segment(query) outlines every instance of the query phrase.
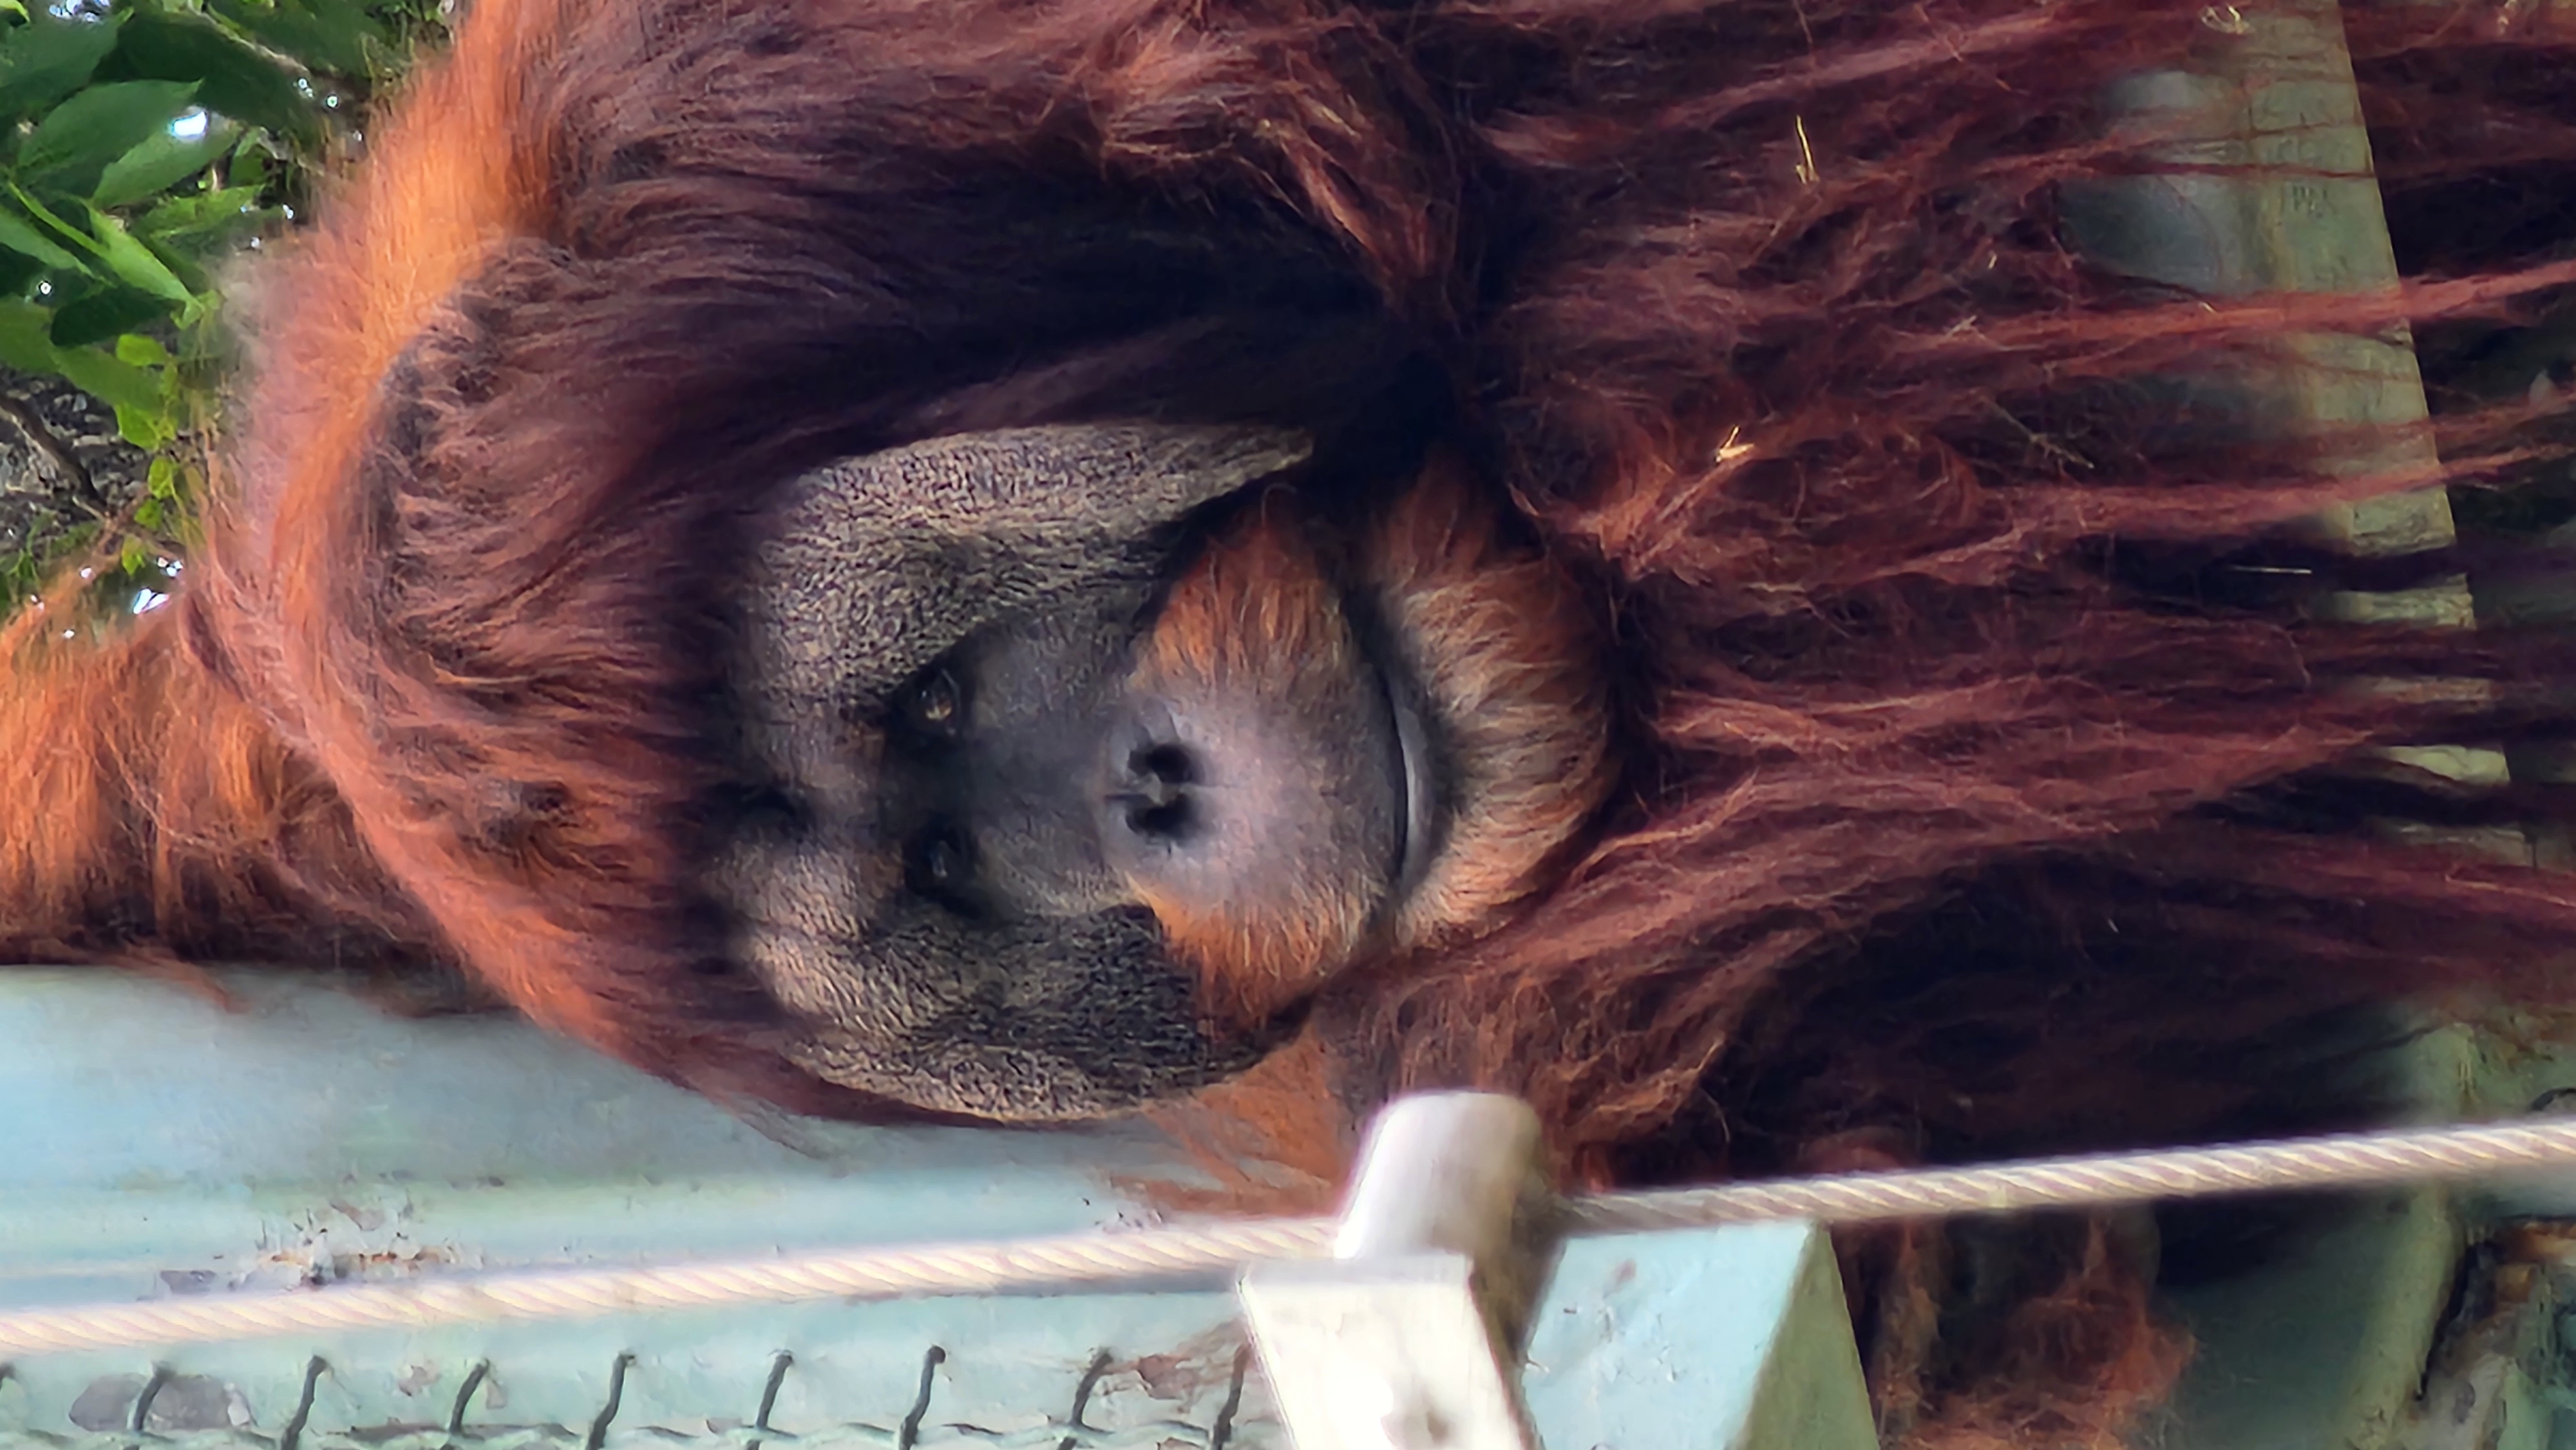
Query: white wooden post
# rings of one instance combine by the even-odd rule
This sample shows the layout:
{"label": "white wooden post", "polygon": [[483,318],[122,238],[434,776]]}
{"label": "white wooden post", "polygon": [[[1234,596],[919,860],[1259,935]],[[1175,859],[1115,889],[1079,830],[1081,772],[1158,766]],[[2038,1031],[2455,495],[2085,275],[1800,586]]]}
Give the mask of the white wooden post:
{"label": "white wooden post", "polygon": [[1515,1099],[1491,1094],[1439,1093],[1400,1099],[1373,1123],[1345,1204],[1333,1261],[1261,1264],[1245,1271],[1238,1290],[1277,1403],[1299,1450],[1530,1450],[1533,1445],[1518,1394],[1520,1338],[1547,1269],[1550,1197],[1543,1177],[1539,1124],[1529,1107]]}

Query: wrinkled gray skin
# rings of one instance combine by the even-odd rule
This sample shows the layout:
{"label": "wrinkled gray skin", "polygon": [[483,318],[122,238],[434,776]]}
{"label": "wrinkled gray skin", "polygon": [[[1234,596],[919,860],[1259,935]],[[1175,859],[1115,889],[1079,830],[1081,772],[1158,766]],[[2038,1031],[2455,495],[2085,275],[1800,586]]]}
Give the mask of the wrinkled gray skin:
{"label": "wrinkled gray skin", "polygon": [[[789,807],[738,824],[713,879],[737,926],[733,953],[809,1025],[796,1054],[818,1076],[928,1109],[1023,1122],[1095,1116],[1199,1086],[1249,1064],[1262,1044],[1210,1041],[1188,983],[1167,960],[1156,925],[1113,871],[1100,837],[1142,830],[1132,807],[1156,787],[1137,733],[1166,706],[1124,697],[1129,663],[1168,561],[1156,535],[1192,509],[1300,464],[1310,451],[1304,436],[1265,430],[1120,424],[1037,428],[954,437],[843,462],[797,480],[755,553],[742,688],[751,768],[773,780]],[[1402,770],[1355,767],[1356,826],[1322,822],[1372,852],[1396,841]],[[1357,733],[1354,758],[1392,757],[1390,722],[1365,718],[1316,728]],[[1353,681],[1353,699],[1381,697],[1382,680]]]}

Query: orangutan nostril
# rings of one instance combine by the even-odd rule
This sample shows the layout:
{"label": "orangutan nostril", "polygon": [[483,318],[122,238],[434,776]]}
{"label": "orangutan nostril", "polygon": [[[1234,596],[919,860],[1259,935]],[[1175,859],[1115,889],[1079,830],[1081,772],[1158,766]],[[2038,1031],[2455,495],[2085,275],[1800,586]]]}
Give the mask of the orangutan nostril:
{"label": "orangutan nostril", "polygon": [[1125,814],[1126,827],[1136,836],[1157,841],[1178,841],[1189,833],[1195,819],[1188,794],[1176,794],[1168,799],[1156,802],[1131,803]]}
{"label": "orangutan nostril", "polygon": [[1198,779],[1197,762],[1186,748],[1176,744],[1165,743],[1139,749],[1131,753],[1128,764],[1130,773],[1145,789],[1177,787],[1193,783]]}
{"label": "orangutan nostril", "polygon": [[1127,832],[1140,840],[1166,845],[1180,842],[1200,824],[1191,788],[1201,777],[1199,762],[1191,750],[1179,744],[1164,742],[1133,748],[1127,755],[1122,779],[1112,801],[1123,808],[1122,819]]}

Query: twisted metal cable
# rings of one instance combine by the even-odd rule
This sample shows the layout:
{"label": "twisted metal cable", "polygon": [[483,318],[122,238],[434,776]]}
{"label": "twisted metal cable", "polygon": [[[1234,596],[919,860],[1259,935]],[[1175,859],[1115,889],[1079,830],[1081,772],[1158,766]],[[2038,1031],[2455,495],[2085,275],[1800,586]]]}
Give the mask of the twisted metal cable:
{"label": "twisted metal cable", "polygon": [[0,1314],[0,1355],[213,1342],[298,1332],[409,1328],[476,1322],[573,1318],[612,1313],[843,1298],[856,1300],[1008,1290],[1226,1272],[1254,1260],[1327,1257],[1336,1227],[1329,1218],[1230,1221],[1125,1234],[1096,1232],[999,1241],[912,1245],[761,1260],[498,1274],[295,1292],[205,1296]]}
{"label": "twisted metal cable", "polygon": [[[884,1248],[763,1260],[521,1273],[284,1293],[252,1293],[0,1313],[0,1356],[220,1341],[284,1334],[578,1317],[632,1311],[1001,1291],[1231,1272],[1250,1261],[1328,1257],[1337,1225],[1328,1218],[1214,1222],[1167,1229]],[[1838,1224],[1963,1214],[2107,1205],[2292,1189],[2352,1188],[2576,1165],[2576,1120],[2373,1132],[2208,1148],[2063,1157],[1981,1167],[1862,1173],[1591,1197],[1567,1203],[1567,1227],[1574,1233],[1637,1232],[1792,1219]]]}
{"label": "twisted metal cable", "polygon": [[1573,1232],[1632,1232],[1804,1218],[1829,1225],[1924,1217],[2110,1205],[2299,1189],[2356,1188],[2474,1177],[2523,1169],[2576,1166],[2576,1122],[2555,1122],[2366,1132],[2215,1147],[2073,1156],[1964,1168],[1868,1172],[1663,1191],[1607,1194],[1572,1201],[1567,1206]]}

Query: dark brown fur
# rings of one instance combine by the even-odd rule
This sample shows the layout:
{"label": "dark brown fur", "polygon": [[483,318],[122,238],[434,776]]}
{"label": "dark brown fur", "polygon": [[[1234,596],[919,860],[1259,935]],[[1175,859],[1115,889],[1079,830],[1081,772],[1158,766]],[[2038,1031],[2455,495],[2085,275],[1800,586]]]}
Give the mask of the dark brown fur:
{"label": "dark brown fur", "polygon": [[[0,952],[461,961],[537,1020],[700,1087],[829,1112],[883,1109],[810,1082],[766,1045],[771,1005],[712,960],[683,823],[711,787],[727,538],[796,469],[982,419],[1021,422],[1112,412],[1144,362],[1117,350],[1197,319],[1367,314],[1439,362],[1455,405],[1443,438],[1551,564],[1489,604],[1612,622],[1620,792],[1572,838],[1496,848],[1494,904],[1558,877],[1506,924],[1327,984],[1304,1041],[1208,1101],[1194,1131],[1266,1130],[1269,1152],[1328,1173],[1351,1113],[1393,1086],[1473,1081],[1528,1093],[1578,1182],[1626,1181],[2176,1139],[2245,1123],[2263,1085],[2176,1071],[2171,1049],[2290,1027],[2347,1004],[2474,979],[2545,991],[2576,926],[2567,878],[2410,849],[2360,812],[2510,820],[2530,802],[2453,793],[2373,764],[2377,744],[2564,735],[2553,642],[2368,630],[2220,586],[2302,512],[2404,481],[2339,473],[2324,445],[2149,454],[2116,385],[2188,364],[2260,361],[2281,332],[2487,316],[2576,274],[2533,242],[2382,298],[2175,300],[2090,275],[2052,230],[2053,184],[2147,165],[2090,130],[2090,99],[2108,77],[2217,43],[2196,2],[1677,3],[1667,0],[939,0],[480,0],[450,62],[428,69],[253,309],[257,365],[193,581],[177,604],[105,647],[20,646],[0,715],[0,754],[37,765],[0,815]],[[1945,1250],[1921,1233],[1853,1244],[1855,1278],[1886,1291],[1873,1360],[1897,1426],[1924,1444],[2104,1444],[2180,1361],[2117,1234],[2042,1229],[2020,1305],[1927,1349]],[[2402,203],[2475,171],[2516,196],[2564,186],[2576,149],[2568,39],[2407,12],[2356,29]],[[2458,480],[2503,472],[2520,420],[2482,413],[2442,428]],[[2408,676],[2491,680],[2488,693],[2395,694],[2357,681]]]}

